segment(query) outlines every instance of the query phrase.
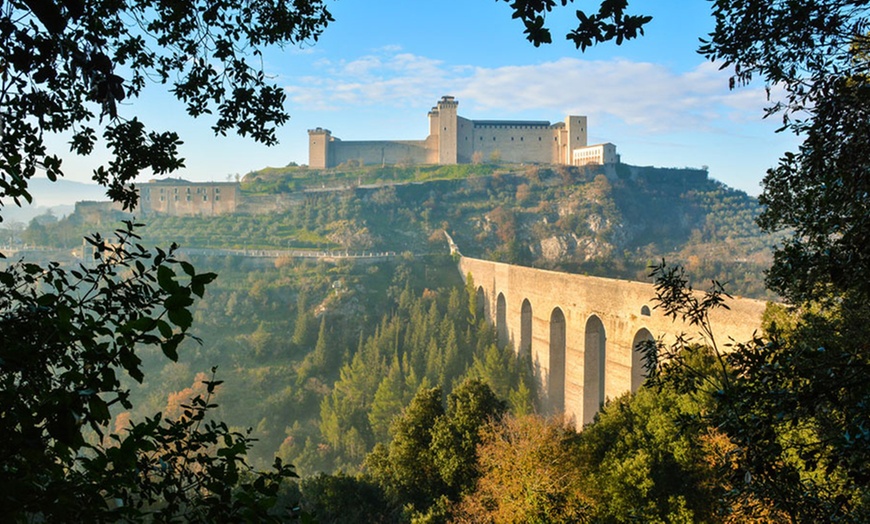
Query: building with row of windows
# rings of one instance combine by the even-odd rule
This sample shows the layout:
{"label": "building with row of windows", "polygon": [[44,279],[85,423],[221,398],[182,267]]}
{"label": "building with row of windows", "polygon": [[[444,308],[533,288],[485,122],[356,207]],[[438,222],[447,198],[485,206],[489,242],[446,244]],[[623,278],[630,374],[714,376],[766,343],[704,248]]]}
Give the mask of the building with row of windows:
{"label": "building with row of windows", "polygon": [[211,216],[235,213],[239,204],[240,190],[238,182],[190,182],[182,179],[170,178],[152,180],[138,188],[139,194],[139,201],[137,210],[144,215],[156,213],[177,216],[185,216],[196,215]]}

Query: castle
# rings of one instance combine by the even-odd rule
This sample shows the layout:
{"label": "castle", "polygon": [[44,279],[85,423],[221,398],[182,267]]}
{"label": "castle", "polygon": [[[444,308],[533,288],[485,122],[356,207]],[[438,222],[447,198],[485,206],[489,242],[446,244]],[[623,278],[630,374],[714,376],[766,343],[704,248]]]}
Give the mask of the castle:
{"label": "castle", "polygon": [[309,167],[323,169],[333,167],[349,161],[369,165],[402,164],[434,164],[443,165],[478,162],[492,159],[512,163],[531,163],[577,165],[606,165],[620,162],[613,143],[587,145],[587,118],[583,116],[567,116],[564,121],[552,124],[548,121],[470,120],[457,115],[458,102],[451,96],[443,96],[429,112],[429,136],[424,140],[390,141],[343,141],[332,135],[330,130],[321,128],[309,130]]}

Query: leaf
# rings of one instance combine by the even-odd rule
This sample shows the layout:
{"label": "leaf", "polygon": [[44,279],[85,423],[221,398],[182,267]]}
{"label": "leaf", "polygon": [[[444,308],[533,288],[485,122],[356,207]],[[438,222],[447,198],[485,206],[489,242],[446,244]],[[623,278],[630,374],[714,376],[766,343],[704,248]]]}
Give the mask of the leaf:
{"label": "leaf", "polygon": [[186,331],[192,325],[193,319],[192,313],[187,309],[174,309],[168,310],[168,319],[183,331]]}
{"label": "leaf", "polygon": [[88,405],[90,414],[93,420],[101,424],[104,424],[109,421],[111,417],[108,406],[103,399],[96,395],[91,395],[89,398]]}
{"label": "leaf", "polygon": [[175,280],[175,273],[171,268],[165,265],[159,265],[157,272],[157,276],[158,284],[162,290],[172,293],[180,287]]}
{"label": "leaf", "polygon": [[184,272],[188,275],[192,277],[195,276],[195,270],[192,264],[189,263],[185,261],[179,261],[179,264],[182,268]]}
{"label": "leaf", "polygon": [[180,342],[183,338],[183,335],[177,335],[179,334],[173,336],[161,344],[161,349],[165,356],[174,362],[178,362],[178,356],[177,349]]}

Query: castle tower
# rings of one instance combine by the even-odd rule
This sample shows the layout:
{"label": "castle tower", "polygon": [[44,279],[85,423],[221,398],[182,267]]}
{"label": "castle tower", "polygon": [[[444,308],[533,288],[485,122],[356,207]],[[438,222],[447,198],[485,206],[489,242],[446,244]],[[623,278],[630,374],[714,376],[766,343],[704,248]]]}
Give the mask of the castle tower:
{"label": "castle tower", "polygon": [[588,131],[587,124],[587,117],[571,115],[565,118],[565,127],[566,133],[564,145],[564,151],[561,152],[559,162],[570,166],[573,161],[573,151],[587,146],[587,135]]}
{"label": "castle tower", "polygon": [[439,135],[439,120],[440,122],[438,107],[432,107],[428,114],[429,126],[429,136],[435,137]]}
{"label": "castle tower", "polygon": [[[437,103],[438,137],[439,152],[438,157],[438,163],[442,165],[449,164],[456,164],[458,160],[457,147],[458,126],[457,123],[457,111],[458,103],[453,96],[443,96],[441,100]],[[430,128],[434,119],[430,115]]]}
{"label": "castle tower", "polygon": [[325,169],[331,167],[329,152],[329,145],[332,140],[331,130],[319,128],[308,130],[309,138],[309,167],[319,169]]}

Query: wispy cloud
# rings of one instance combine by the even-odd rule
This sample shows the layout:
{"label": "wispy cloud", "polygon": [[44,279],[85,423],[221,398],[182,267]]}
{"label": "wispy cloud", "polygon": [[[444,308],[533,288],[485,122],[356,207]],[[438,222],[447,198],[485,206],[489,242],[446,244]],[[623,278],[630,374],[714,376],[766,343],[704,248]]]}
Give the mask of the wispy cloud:
{"label": "wispy cloud", "polygon": [[581,114],[600,121],[616,120],[644,132],[657,133],[697,130],[709,131],[716,122],[758,120],[766,100],[762,88],[744,88],[729,92],[726,71],[720,71],[717,64],[703,62],[689,72],[676,72],[662,65],[625,60],[595,61],[568,58],[532,65],[486,68],[449,64],[390,46],[351,60],[318,62],[318,75],[298,79],[286,89],[292,101],[309,109],[327,111],[374,105],[417,109],[445,94],[452,94],[460,99],[465,115],[497,114],[509,119],[532,113],[540,114],[536,118],[560,118],[565,114]]}

